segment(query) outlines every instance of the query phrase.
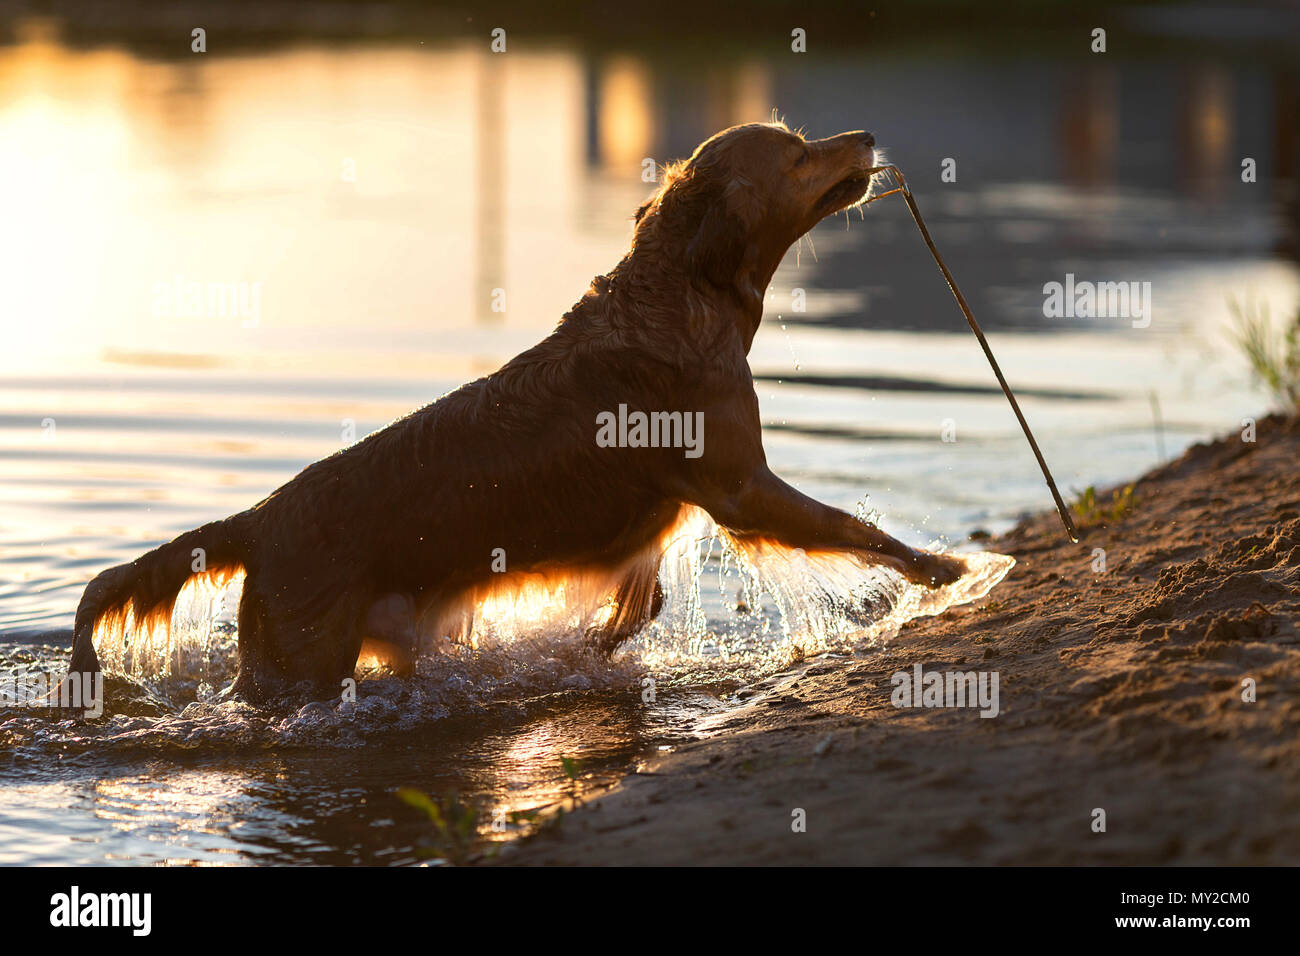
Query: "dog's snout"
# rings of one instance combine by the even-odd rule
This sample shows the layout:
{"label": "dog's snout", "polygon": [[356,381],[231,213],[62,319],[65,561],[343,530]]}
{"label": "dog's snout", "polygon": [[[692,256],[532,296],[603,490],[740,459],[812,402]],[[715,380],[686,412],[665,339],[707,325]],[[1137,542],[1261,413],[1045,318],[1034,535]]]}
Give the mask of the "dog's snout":
{"label": "dog's snout", "polygon": [[863,130],[845,132],[823,140],[817,141],[817,145],[826,150],[841,150],[857,148],[866,149],[874,149],[876,142],[874,134]]}

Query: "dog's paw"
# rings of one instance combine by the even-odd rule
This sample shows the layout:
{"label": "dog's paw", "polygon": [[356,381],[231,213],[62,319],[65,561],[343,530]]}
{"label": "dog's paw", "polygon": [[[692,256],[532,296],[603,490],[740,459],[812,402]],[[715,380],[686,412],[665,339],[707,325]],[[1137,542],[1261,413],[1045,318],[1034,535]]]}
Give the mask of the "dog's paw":
{"label": "dog's paw", "polygon": [[906,576],[909,581],[930,588],[936,588],[951,584],[958,580],[967,572],[966,562],[956,555],[931,553],[920,551],[906,571]]}

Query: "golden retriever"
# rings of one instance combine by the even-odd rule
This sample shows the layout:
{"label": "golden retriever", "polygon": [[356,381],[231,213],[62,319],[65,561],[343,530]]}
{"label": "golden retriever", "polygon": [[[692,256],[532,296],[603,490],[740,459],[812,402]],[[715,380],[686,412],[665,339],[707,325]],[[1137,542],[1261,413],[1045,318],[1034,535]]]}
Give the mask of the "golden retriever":
{"label": "golden retriever", "polygon": [[764,293],[787,248],[822,219],[860,201],[868,192],[875,140],[859,130],[812,142],[779,124],[750,124],[719,132],[665,172],[661,188],[637,211],[632,248],[609,274],[599,276],[548,337],[485,378],[472,382],[305,470],[248,511],[200,527],[90,581],[76,613],[71,673],[97,674],[96,631],[168,624],[178,591],[195,575],[245,574],[238,619],[238,671],[232,692],[259,701],[305,683],[315,692],[334,693],[355,670],[362,647],[408,670],[422,632],[467,637],[477,604],[495,591],[533,580],[580,582],[604,610],[588,629],[593,647],[608,655],[655,616],[663,600],[657,577],[664,544],[686,509],[702,508],[737,546],[846,552],[931,587],[953,582],[965,567],[959,558],[915,550],[865,522],[802,494],[773,474],[765,459],[758,404],[747,356],[763,313]]}

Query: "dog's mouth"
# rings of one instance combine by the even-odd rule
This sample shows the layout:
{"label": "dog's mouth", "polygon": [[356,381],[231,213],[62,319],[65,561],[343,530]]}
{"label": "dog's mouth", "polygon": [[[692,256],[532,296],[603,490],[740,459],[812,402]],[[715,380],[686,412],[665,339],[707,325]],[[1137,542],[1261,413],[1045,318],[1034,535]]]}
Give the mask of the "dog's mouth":
{"label": "dog's mouth", "polygon": [[817,202],[817,209],[820,214],[827,215],[859,201],[865,196],[870,186],[871,178],[866,170],[858,170],[843,178],[823,194]]}

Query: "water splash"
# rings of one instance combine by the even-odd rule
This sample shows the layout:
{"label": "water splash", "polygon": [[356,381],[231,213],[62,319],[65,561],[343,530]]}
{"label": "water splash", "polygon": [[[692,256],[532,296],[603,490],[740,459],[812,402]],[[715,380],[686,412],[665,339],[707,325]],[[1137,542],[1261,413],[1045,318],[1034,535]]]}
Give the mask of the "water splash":
{"label": "water splash", "polygon": [[672,687],[753,682],[814,654],[848,651],[889,641],[907,621],[984,597],[1014,565],[1014,558],[992,553],[965,554],[968,572],[954,584],[934,590],[909,584],[895,571],[862,563],[851,556],[775,548],[739,551],[703,512],[692,512],[677,527],[659,566],[666,601],[659,617],[609,662],[592,651],[583,631],[593,618],[588,601],[565,593],[563,583],[551,590],[519,592],[512,600],[485,604],[476,618],[470,642],[439,646],[421,655],[414,678],[399,680],[375,671],[359,682],[356,700],[321,701],[272,715],[219,696],[234,677],[237,632],[234,621],[243,579],[236,577],[223,586],[189,585],[178,598],[169,630],[107,636],[98,650],[110,680],[108,722],[79,732],[91,737],[157,735],[177,746],[358,746],[370,734],[484,711],[553,694],[634,689],[647,674]]}
{"label": "water splash", "polygon": [[766,548],[756,552],[736,549],[701,512],[684,523],[660,570],[667,597],[664,612],[627,648],[651,671],[669,671],[682,681],[724,677],[745,681],[764,676],[807,656],[887,643],[909,619],[940,614],[948,608],[987,596],[1016,563],[1013,557],[989,552],[962,555],[968,570],[957,582],[935,590],[909,583],[894,570],[865,563],[848,554],[812,553],[794,549]]}

